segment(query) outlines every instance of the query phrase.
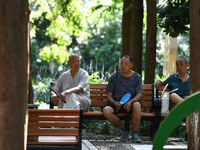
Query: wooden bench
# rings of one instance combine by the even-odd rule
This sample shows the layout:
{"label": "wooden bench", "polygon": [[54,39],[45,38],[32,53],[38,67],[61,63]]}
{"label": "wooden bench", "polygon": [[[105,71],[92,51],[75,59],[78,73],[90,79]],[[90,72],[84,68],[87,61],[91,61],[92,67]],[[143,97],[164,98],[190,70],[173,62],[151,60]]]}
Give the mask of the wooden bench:
{"label": "wooden bench", "polygon": [[[151,137],[153,138],[159,126],[161,120],[165,117],[166,117],[166,114],[161,114],[160,112],[161,102],[158,100],[154,98],[154,84],[143,84],[142,87],[142,97],[141,101],[140,101],[142,105],[142,109],[141,120],[151,121],[150,134]],[[91,103],[90,110],[87,112],[83,112],[83,119],[92,119],[105,120],[102,110],[105,105],[108,104],[107,97],[107,92],[105,91],[107,84],[90,84],[90,93]],[[127,115],[124,113],[120,113],[116,115],[122,120],[125,120],[126,129],[130,128],[129,127],[130,114],[127,118]],[[53,102],[52,104],[50,100],[50,109],[54,108]],[[50,83],[54,86],[55,86],[56,83]],[[159,93],[163,88],[163,87],[159,89]]]}
{"label": "wooden bench", "polygon": [[52,150],[65,149],[76,150],[74,149],[81,150],[82,148],[82,110],[72,109],[28,109],[28,129],[27,136],[28,134],[27,143],[27,150],[34,150],[38,149],[42,150],[46,149],[47,150]]}

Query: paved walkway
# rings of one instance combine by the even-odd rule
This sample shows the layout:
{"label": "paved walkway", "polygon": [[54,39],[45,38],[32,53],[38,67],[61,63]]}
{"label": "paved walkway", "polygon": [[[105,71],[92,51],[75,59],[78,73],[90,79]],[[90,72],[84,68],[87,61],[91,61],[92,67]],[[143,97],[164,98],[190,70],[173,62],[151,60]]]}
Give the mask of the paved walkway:
{"label": "paved walkway", "polygon": [[[127,148],[127,149],[132,150],[152,150],[152,145],[131,144],[123,144],[123,143],[121,144]],[[179,145],[165,145],[163,149],[164,150],[187,150],[187,146],[186,144],[182,144],[176,143]],[[98,150],[98,148],[94,146],[91,142],[87,140],[83,140],[82,145],[82,150]],[[101,149],[110,150],[108,149],[110,148],[105,146],[104,148],[99,148]],[[114,148],[117,150],[121,150],[121,148],[117,149],[119,148]]]}
{"label": "paved walkway", "polygon": [[91,143],[87,140],[82,140],[82,150],[97,150],[97,148]]}
{"label": "paved walkway", "polygon": [[[132,150],[152,150],[152,145],[136,144],[126,144],[122,143],[122,145],[126,147],[127,149]],[[188,145],[184,144],[177,143],[177,145],[165,145],[163,149],[164,150],[187,150],[187,146]],[[87,140],[83,140],[82,145],[82,150],[98,150],[98,148],[99,147],[95,147],[95,145],[94,145],[89,141]],[[103,149],[103,147],[99,148],[100,149],[110,150],[109,149],[109,145],[107,148],[106,145]],[[115,148],[115,150],[123,150],[120,148]]]}
{"label": "paved walkway", "polygon": [[[120,142],[120,137],[116,137],[111,135],[107,135],[95,134],[89,133],[87,132],[83,134],[83,136],[82,149],[85,150],[152,150],[152,142],[150,138],[148,137],[141,137],[142,141],[141,143],[134,143],[130,141],[126,142]],[[167,142],[163,149],[166,150],[185,150],[187,149],[187,145],[184,141],[183,138],[174,138],[170,137]]]}

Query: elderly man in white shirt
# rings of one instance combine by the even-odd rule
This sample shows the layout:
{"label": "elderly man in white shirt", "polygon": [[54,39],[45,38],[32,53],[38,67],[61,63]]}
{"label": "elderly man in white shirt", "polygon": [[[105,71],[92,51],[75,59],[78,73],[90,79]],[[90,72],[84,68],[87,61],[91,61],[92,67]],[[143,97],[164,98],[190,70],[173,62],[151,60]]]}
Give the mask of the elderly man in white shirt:
{"label": "elderly man in white shirt", "polygon": [[59,98],[56,94],[52,94],[51,96],[51,100],[54,105],[58,105],[58,108],[67,108],[78,109],[82,108],[84,111],[88,111],[88,109],[91,103],[90,96],[89,85],[88,78],[89,76],[87,72],[81,68],[80,67],[81,62],[79,56],[75,54],[73,54],[69,56],[69,60],[68,63],[70,67],[70,70],[67,71],[62,74],[59,78],[56,83],[55,89],[58,91],[59,95]]}

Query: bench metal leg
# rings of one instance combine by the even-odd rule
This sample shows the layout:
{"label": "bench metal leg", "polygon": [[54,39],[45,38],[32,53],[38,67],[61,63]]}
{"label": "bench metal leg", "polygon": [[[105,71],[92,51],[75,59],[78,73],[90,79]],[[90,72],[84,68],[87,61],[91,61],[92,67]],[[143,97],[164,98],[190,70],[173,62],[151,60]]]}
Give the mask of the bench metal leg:
{"label": "bench metal leg", "polygon": [[129,121],[130,123],[129,115],[126,111],[125,113],[125,119],[124,117],[125,123],[125,130],[128,131],[129,131],[130,126]]}

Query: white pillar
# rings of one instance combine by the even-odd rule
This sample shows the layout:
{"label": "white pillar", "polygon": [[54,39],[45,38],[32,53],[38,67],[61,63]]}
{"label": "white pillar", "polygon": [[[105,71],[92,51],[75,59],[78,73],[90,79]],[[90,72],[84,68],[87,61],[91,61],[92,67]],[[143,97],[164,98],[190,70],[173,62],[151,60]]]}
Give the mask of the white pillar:
{"label": "white pillar", "polygon": [[169,76],[171,74],[176,72],[176,65],[177,49],[177,39],[175,38],[173,38],[168,35],[166,35],[165,40],[165,47],[164,60],[163,75],[165,76]]}

